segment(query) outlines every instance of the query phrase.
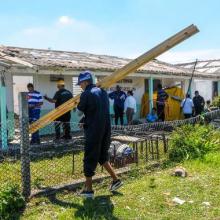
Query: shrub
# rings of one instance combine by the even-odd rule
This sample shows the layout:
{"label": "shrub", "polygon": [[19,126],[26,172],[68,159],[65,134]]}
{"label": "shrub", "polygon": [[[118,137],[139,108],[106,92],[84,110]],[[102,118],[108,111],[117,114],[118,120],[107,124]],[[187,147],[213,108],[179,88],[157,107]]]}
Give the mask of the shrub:
{"label": "shrub", "polygon": [[212,105],[216,107],[220,107],[220,96],[216,96],[218,97],[215,97],[212,103]]}
{"label": "shrub", "polygon": [[25,200],[21,194],[20,194],[17,186],[15,185],[7,185],[5,188],[1,189],[0,194],[0,219],[6,219],[4,220],[14,219],[16,214],[17,216],[20,210],[21,211],[25,206]]}
{"label": "shrub", "polygon": [[200,125],[186,125],[179,128],[178,128],[172,133],[170,142],[169,151],[169,157],[170,161],[176,162],[180,162],[188,159],[203,158],[206,153],[211,151],[215,151],[220,148],[220,131],[214,130],[214,128],[210,126]]}

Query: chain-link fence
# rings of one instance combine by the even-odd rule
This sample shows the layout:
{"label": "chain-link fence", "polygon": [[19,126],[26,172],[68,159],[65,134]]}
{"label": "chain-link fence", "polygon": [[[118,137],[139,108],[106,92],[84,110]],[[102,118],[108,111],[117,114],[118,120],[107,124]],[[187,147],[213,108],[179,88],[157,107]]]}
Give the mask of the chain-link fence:
{"label": "chain-link fence", "polygon": [[[84,176],[83,173],[83,159],[84,133],[77,123],[70,123],[71,130],[70,134],[71,138],[62,137],[65,132],[63,124],[61,122],[54,122],[43,128],[43,132],[40,131],[40,143],[31,144],[31,135],[28,131],[29,127],[28,118],[22,118],[19,124],[19,120],[15,120],[15,130],[13,139],[8,140],[8,149],[4,151],[1,151],[0,171],[1,175],[0,185],[11,183],[18,184],[22,187],[24,195],[29,196],[31,192],[35,192],[43,189],[65,184],[68,184]],[[115,168],[119,168],[130,165],[135,167],[139,164],[148,162],[150,160],[158,160],[163,154],[165,149],[163,139],[160,133],[152,134],[151,132],[147,133],[120,132],[112,130],[112,142],[110,150],[110,161]],[[61,139],[56,139],[56,127],[58,123],[60,124],[61,130]],[[98,166],[96,174],[104,173],[102,167]]]}
{"label": "chain-link fence", "polygon": [[[12,183],[19,184],[22,188],[23,193],[26,197],[30,196],[31,192],[36,192],[43,189],[68,184],[83,177],[83,162],[84,134],[82,126],[77,123],[52,122],[34,134],[29,134],[29,121],[27,109],[27,102],[24,93],[21,99],[22,105],[21,117],[13,120],[14,129],[8,129],[12,122],[8,120],[6,128],[1,124],[1,133],[7,135],[7,148],[1,148],[0,155],[0,186],[5,184]],[[155,123],[156,129],[153,129],[153,124],[147,124],[128,126],[113,126],[112,131],[110,151],[110,162],[116,168],[127,166],[135,166],[164,158],[168,149],[170,129],[163,129],[166,127],[176,127],[187,121],[179,121],[177,122]],[[220,117],[220,111],[217,110],[207,116],[215,118]],[[97,169],[97,174],[102,173],[103,169],[99,166]],[[195,123],[199,118],[189,121]],[[3,134],[0,142],[5,141]],[[12,134],[8,133],[13,130]]]}
{"label": "chain-link fence", "polygon": [[8,120],[6,124],[0,124],[1,135],[0,136],[0,146],[1,144],[0,153],[0,187],[1,187],[6,184],[17,184],[21,187],[21,169],[20,156],[21,158],[20,151],[20,142],[21,138],[18,119],[16,119],[12,121]]}

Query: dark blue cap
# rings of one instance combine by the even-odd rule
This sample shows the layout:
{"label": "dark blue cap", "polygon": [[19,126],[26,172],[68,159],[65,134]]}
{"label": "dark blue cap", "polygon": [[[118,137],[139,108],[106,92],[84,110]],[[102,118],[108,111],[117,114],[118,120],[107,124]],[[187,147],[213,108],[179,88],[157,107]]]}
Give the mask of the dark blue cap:
{"label": "dark blue cap", "polygon": [[89,71],[83,71],[85,72],[81,72],[78,77],[78,81],[77,85],[80,85],[80,83],[87,80],[91,80],[91,82],[93,78],[92,77],[92,73]]}

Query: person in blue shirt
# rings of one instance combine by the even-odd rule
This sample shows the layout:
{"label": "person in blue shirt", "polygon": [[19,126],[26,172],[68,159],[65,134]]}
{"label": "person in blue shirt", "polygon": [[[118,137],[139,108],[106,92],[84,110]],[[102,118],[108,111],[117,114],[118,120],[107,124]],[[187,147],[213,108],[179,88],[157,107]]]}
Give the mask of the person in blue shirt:
{"label": "person in blue shirt", "polygon": [[111,176],[113,180],[112,185],[111,183],[110,191],[114,191],[119,188],[122,184],[121,180],[117,177],[109,161],[109,151],[111,140],[111,128],[109,106],[109,99],[106,91],[102,89],[97,87],[93,84],[92,75],[89,71],[81,72],[78,78],[78,84],[82,88],[83,92],[80,97],[80,101],[77,107],[77,112],[79,116],[85,115],[80,121],[83,125],[85,136],[84,161],[83,159],[84,174],[86,179],[85,184],[85,188],[81,191],[80,195],[86,197],[93,197],[94,193],[92,186],[92,178],[95,174],[95,171],[98,163],[103,166],[106,170]]}
{"label": "person in blue shirt", "polygon": [[158,121],[158,117],[156,113],[156,108],[152,108],[152,109],[151,113],[148,114],[146,118],[146,121],[152,123]]}
{"label": "person in blue shirt", "polygon": [[[43,100],[42,96],[39,91],[34,90],[34,87],[32,83],[30,83],[27,85],[28,93],[28,100],[29,118],[29,123],[32,123],[36,121],[40,118],[40,113],[41,107],[43,104]],[[40,138],[39,131],[36,131],[36,132],[32,134],[31,141],[30,143],[33,144],[40,144]]]}
{"label": "person in blue shirt", "polygon": [[109,98],[113,100],[114,100],[114,105],[113,105],[115,116],[115,125],[118,125],[118,120],[120,117],[120,124],[123,125],[124,123],[123,117],[124,113],[124,103],[126,99],[126,93],[122,91],[121,92],[121,88],[118,84],[116,87],[116,91],[114,91],[109,94]]}

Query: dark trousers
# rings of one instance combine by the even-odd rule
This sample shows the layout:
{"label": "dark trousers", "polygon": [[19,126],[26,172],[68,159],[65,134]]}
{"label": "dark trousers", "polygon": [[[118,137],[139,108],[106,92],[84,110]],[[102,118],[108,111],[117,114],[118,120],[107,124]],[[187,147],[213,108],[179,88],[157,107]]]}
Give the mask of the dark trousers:
{"label": "dark trousers", "polygon": [[61,126],[63,127],[64,135],[63,137],[67,139],[71,138],[70,131],[71,131],[70,126],[70,122],[71,116],[70,114],[66,114],[62,116],[63,117],[58,118],[56,122],[55,123],[55,127],[56,139],[59,139],[61,134]]}
{"label": "dark trousers", "polygon": [[115,125],[118,125],[118,120],[120,117],[120,122],[122,126],[124,123],[123,119],[124,109],[120,107],[115,105],[114,107],[115,117]]}
{"label": "dark trousers", "polygon": [[84,175],[87,177],[92,177],[95,173],[96,168],[98,163],[102,166],[105,162],[109,161],[109,151],[111,135],[111,130],[110,121],[107,126],[99,127],[99,128],[94,126],[88,127],[84,130],[85,132],[85,141],[84,158],[83,162],[84,166]]}
{"label": "dark trousers", "polygon": [[130,125],[133,119],[134,111],[134,109],[132,108],[127,108],[126,113],[127,121],[128,125]]}
{"label": "dark trousers", "polygon": [[192,114],[184,114],[185,119],[191,118],[192,116]]}
{"label": "dark trousers", "polygon": [[157,112],[158,120],[161,121],[165,121],[165,105],[161,105],[157,104]]}
{"label": "dark trousers", "polygon": [[204,110],[205,109],[197,108],[195,106],[195,116],[201,115]]}

